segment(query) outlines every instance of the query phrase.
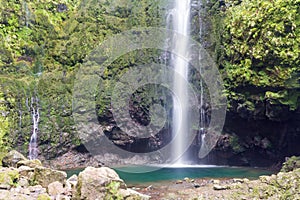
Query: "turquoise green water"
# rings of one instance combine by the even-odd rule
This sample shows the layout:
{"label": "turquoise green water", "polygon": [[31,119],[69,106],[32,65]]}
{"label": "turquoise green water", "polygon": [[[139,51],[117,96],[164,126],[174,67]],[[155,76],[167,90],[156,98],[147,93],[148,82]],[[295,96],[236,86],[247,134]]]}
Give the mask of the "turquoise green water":
{"label": "turquoise green water", "polygon": [[[138,185],[146,183],[174,180],[184,179],[185,177],[194,178],[244,178],[253,179],[257,178],[262,175],[269,175],[273,173],[271,171],[255,168],[233,167],[211,166],[191,166],[185,167],[167,167],[163,168],[148,166],[130,166],[114,168],[121,178],[129,185],[136,184]],[[73,174],[77,174],[82,170],[69,170],[67,172],[68,176]],[[129,173],[129,171],[132,172],[147,171],[151,172],[139,173]]]}

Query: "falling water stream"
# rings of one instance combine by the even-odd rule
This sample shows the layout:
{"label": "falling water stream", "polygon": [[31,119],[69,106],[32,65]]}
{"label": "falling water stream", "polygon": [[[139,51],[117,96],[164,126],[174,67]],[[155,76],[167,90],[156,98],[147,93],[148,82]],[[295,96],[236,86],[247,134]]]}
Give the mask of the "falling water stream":
{"label": "falling water stream", "polygon": [[37,139],[38,135],[39,127],[38,127],[40,119],[39,106],[39,99],[36,97],[32,97],[31,100],[30,107],[32,119],[33,124],[32,133],[29,144],[29,159],[36,159],[38,155],[38,148]]}
{"label": "falling water stream", "polygon": [[[181,55],[184,55],[184,58],[177,55],[172,58],[172,64],[175,70],[181,77],[178,81],[175,74],[174,81],[174,92],[178,96],[174,95],[173,100],[173,137],[175,141],[173,148],[173,155],[177,163],[182,163],[186,160],[183,155],[185,151],[184,147],[186,146],[185,143],[186,134],[188,134],[188,127],[189,129],[188,120],[188,87],[187,83],[188,77],[188,60],[185,59],[190,56],[185,54],[187,54],[189,45],[187,40],[178,40],[174,37],[174,44],[175,52],[181,52]],[[190,20],[191,0],[175,0],[175,6],[172,12],[172,23],[174,31],[180,34],[185,36],[189,36],[190,30]]]}

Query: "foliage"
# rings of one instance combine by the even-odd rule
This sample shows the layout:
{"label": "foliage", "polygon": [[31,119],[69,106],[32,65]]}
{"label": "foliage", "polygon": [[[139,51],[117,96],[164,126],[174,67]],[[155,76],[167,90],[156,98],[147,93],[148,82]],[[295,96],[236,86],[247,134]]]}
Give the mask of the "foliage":
{"label": "foliage", "polygon": [[7,109],[5,103],[5,101],[3,97],[3,93],[0,93],[0,162],[1,162],[3,157],[4,157],[7,152],[7,151],[6,140],[5,142],[9,129],[9,125],[6,111]]}
{"label": "foliage", "polygon": [[223,32],[222,36],[223,52],[223,62],[221,62],[221,71],[223,75],[228,99],[229,108],[233,108],[236,103],[240,104],[244,102],[261,102],[268,101],[272,104],[283,105],[287,105],[291,111],[298,108],[300,101],[298,89],[300,81],[299,79],[300,49],[299,45],[300,37],[300,33],[299,29],[300,23],[300,1],[285,0],[267,1],[260,0],[252,1],[248,0],[240,1],[226,0],[226,6],[225,17],[223,21]]}
{"label": "foliage", "polygon": [[285,82],[293,77],[299,69],[300,59],[299,61],[300,51],[299,43],[300,41],[300,30],[299,32],[300,20],[299,7],[300,1],[284,0],[269,1],[259,0],[256,1],[244,0],[241,4],[228,8],[225,23],[225,28],[227,32],[225,39],[225,49],[226,59],[224,72],[227,80],[234,86],[249,84],[259,86],[286,86]]}
{"label": "foliage", "polygon": [[[20,151],[26,154],[28,150],[28,143],[32,129],[32,123],[30,105],[30,98],[35,97],[39,98],[40,118],[38,139],[39,143],[39,149],[48,159],[55,156],[59,149],[60,153],[67,150],[72,146],[81,144],[77,134],[72,115],[72,90],[76,72],[88,54],[110,36],[136,26],[158,26],[161,22],[161,12],[160,1],[156,0],[129,1],[123,0],[83,0],[8,0],[0,2],[0,108],[1,132],[0,136],[1,140],[0,147],[18,147]],[[120,73],[134,62],[138,55],[134,58],[129,55],[112,64],[107,71],[105,79],[108,86],[114,83],[106,77]],[[99,114],[101,110],[106,104],[105,100],[99,100]],[[7,113],[5,117],[1,113]]]}
{"label": "foliage", "polygon": [[238,136],[234,135],[232,135],[229,140],[230,145],[231,147],[235,153],[240,153],[244,151],[245,151],[244,147],[240,144]]}

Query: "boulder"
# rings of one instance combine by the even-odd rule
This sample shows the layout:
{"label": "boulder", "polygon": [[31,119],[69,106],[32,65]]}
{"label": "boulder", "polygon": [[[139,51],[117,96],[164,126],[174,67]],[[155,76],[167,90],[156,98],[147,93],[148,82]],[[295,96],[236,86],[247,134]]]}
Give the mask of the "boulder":
{"label": "boulder", "polygon": [[16,183],[19,178],[19,174],[17,170],[8,168],[0,168],[0,189],[9,189]]}
{"label": "boulder", "polygon": [[119,192],[120,196],[121,194],[122,199],[126,199],[139,200],[148,200],[152,197],[151,196],[145,195],[138,192],[134,190],[127,188],[129,189],[124,190],[126,189],[120,189]]}
{"label": "boulder", "polygon": [[283,168],[282,166],[281,172],[286,172],[293,171],[295,169],[300,168],[300,156],[296,157],[298,156],[293,156],[289,158],[286,158],[285,162],[283,164]]}
{"label": "boulder", "polygon": [[17,163],[17,167],[23,166],[27,166],[33,168],[37,167],[42,166],[42,164],[40,160],[36,159],[32,160],[22,160],[18,162]]}
{"label": "boulder", "polygon": [[20,175],[20,177],[22,177],[26,179],[30,182],[33,182],[34,180],[34,168],[31,168],[27,166],[22,166],[18,168],[17,169]]}
{"label": "boulder", "polygon": [[117,173],[113,170],[109,168],[105,167],[96,168],[92,167],[87,167],[84,171],[80,172],[78,178],[78,183],[77,185],[76,192],[73,198],[74,200],[91,199],[95,200],[98,199],[104,199],[109,185],[115,185],[114,190],[116,191],[121,187],[125,188],[126,187],[123,181],[119,177]]}
{"label": "boulder", "polygon": [[28,187],[29,186],[29,182],[28,179],[27,179],[23,177],[19,179],[18,184],[19,186],[24,187]]}
{"label": "boulder", "polygon": [[32,186],[28,187],[28,190],[31,192],[29,193],[38,194],[42,194],[46,193],[46,189],[40,185],[34,185],[36,186]]}
{"label": "boulder", "polygon": [[214,190],[226,190],[231,188],[227,185],[221,185],[215,184],[213,187]]}
{"label": "boulder", "polygon": [[48,194],[52,196],[54,196],[62,194],[66,191],[65,190],[62,183],[61,183],[57,181],[54,182],[49,184],[48,187]]}
{"label": "boulder", "polygon": [[0,200],[32,200],[32,197],[28,196],[29,195],[21,194],[16,192],[12,192],[8,190],[1,190],[0,188]]}
{"label": "boulder", "polygon": [[54,170],[49,168],[41,167],[37,167],[35,168],[34,169],[34,182],[46,188],[47,188],[50,183],[57,181],[63,184],[66,182],[67,175],[66,172],[62,171]]}
{"label": "boulder", "polygon": [[76,192],[76,188],[78,180],[78,179],[77,175],[73,175],[66,181],[66,185],[67,193],[72,193],[70,194],[74,193],[73,194]]}
{"label": "boulder", "polygon": [[9,152],[3,157],[2,162],[2,166],[5,167],[15,167],[15,168],[17,167],[17,163],[21,161],[25,161],[29,159],[26,158],[20,153],[17,151],[13,150]]}

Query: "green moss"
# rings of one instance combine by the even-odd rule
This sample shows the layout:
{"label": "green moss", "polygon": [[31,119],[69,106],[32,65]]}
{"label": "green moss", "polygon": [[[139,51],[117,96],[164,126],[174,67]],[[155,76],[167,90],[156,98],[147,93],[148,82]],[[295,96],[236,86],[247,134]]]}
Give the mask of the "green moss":
{"label": "green moss", "polygon": [[229,140],[230,145],[234,152],[236,153],[240,153],[246,150],[244,148],[240,143],[240,142],[238,138],[238,136],[234,135],[232,135]]}
{"label": "green moss", "polygon": [[250,84],[260,86],[265,86],[269,85],[276,86],[284,86],[286,81],[292,78],[294,72],[298,70],[300,49],[297,44],[300,40],[300,33],[296,27],[300,26],[298,7],[299,2],[290,0],[286,1],[266,1],[260,0],[256,1],[244,0],[241,4],[228,8],[226,13],[225,26],[228,33],[225,44],[226,60],[226,76],[234,85],[243,84]]}
{"label": "green moss", "polygon": [[[31,111],[29,107],[31,97],[38,97],[41,114],[41,120],[39,126],[40,131],[39,140],[41,144],[40,150],[49,157],[53,157],[58,146],[63,151],[68,149],[72,143],[78,145],[80,141],[77,135],[72,115],[72,90],[76,71],[86,56],[104,40],[113,34],[119,33],[135,26],[153,26],[161,24],[163,9],[159,0],[128,1],[122,0],[118,1],[90,0],[85,1],[77,0],[73,1],[47,0],[19,1],[15,0],[0,1],[0,56],[0,94],[4,97],[0,97],[0,110],[9,114],[1,118],[0,147],[14,147],[19,146],[21,151],[26,154],[28,150],[28,143],[32,127]],[[135,63],[135,58],[125,56],[123,60],[113,65],[107,72],[106,76],[115,75],[130,66],[125,62]],[[105,113],[108,106],[106,100],[99,100],[99,113]],[[107,80],[107,87],[112,86],[113,80]],[[61,11],[57,8],[63,4],[66,9]]]}
{"label": "green moss", "polygon": [[5,104],[5,99],[4,101],[3,92],[2,94],[0,90],[0,162],[1,162],[3,157],[4,157],[7,152],[6,140],[7,135],[9,131],[9,124],[8,117],[6,117],[6,113],[8,109],[7,108]]}
{"label": "green moss", "polygon": [[47,194],[39,194],[37,198],[37,200],[51,200],[50,196]]}
{"label": "green moss", "polygon": [[111,181],[107,186],[106,184],[106,193],[104,199],[107,200],[122,200],[123,198],[119,193],[118,191],[120,187],[120,182],[115,181]]}
{"label": "green moss", "polygon": [[300,157],[295,156],[291,156],[293,157],[287,158],[287,159],[283,164],[281,171],[282,172],[286,172],[293,171],[295,169],[300,168]]}
{"label": "green moss", "polygon": [[0,183],[3,184],[7,184],[11,186],[14,186],[17,182],[17,181],[19,178],[19,172],[17,170],[13,170],[7,169],[8,170],[4,170],[0,171]]}

